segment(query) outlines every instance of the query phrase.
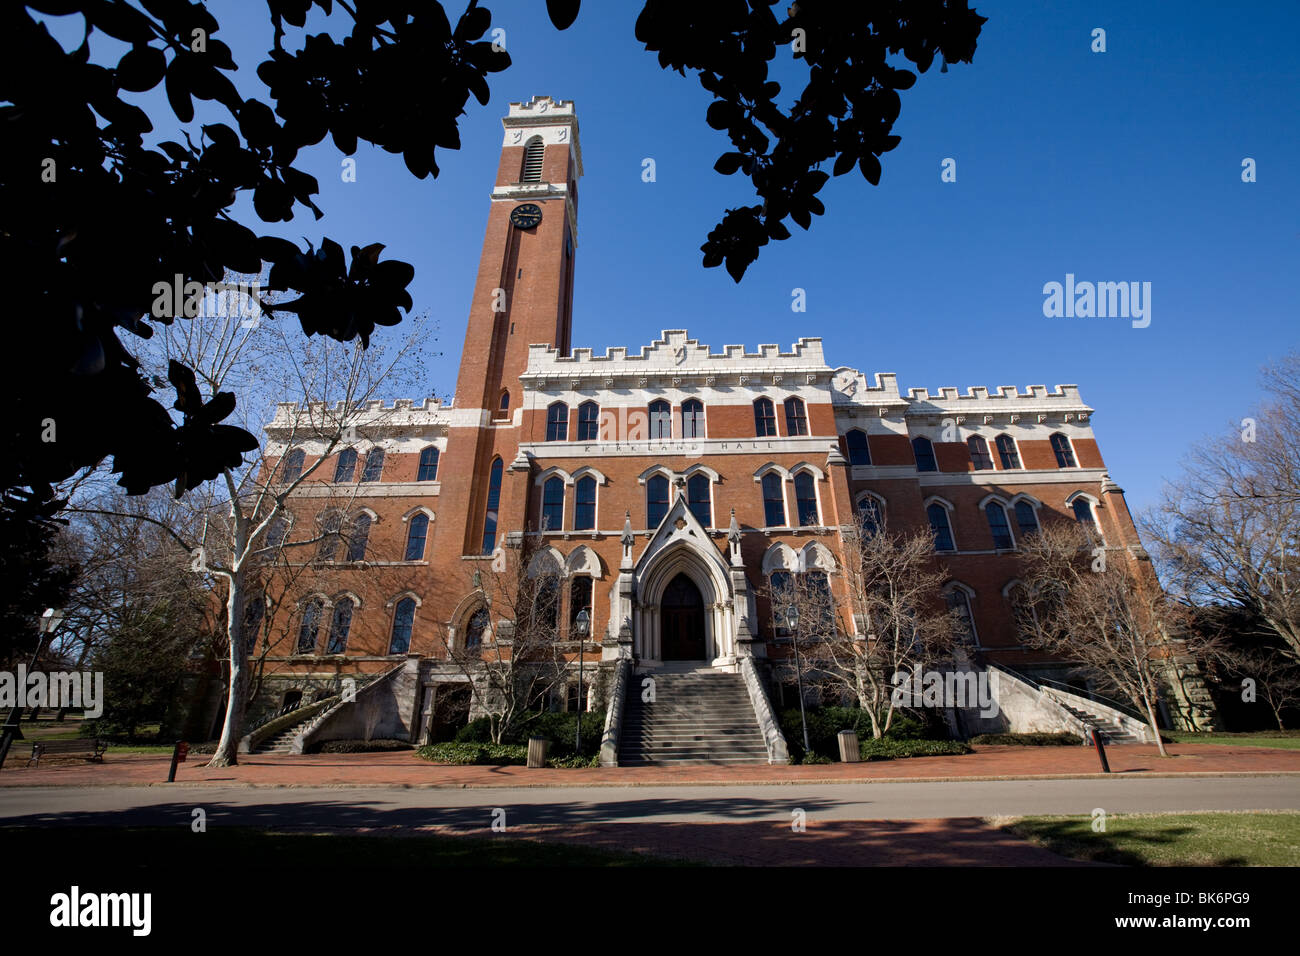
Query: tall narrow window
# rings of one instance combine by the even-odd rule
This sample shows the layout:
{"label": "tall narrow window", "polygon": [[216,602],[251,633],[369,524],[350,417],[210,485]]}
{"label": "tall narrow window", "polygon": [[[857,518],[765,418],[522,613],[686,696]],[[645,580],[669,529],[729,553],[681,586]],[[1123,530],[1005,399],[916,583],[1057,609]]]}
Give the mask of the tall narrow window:
{"label": "tall narrow window", "polygon": [[487,631],[490,621],[489,612],[484,608],[479,608],[470,618],[466,628],[466,636],[465,645],[467,649],[471,649],[481,647],[484,635]]}
{"label": "tall narrow window", "polygon": [[754,402],[755,431],[757,437],[773,437],[778,435],[776,417],[773,402],[767,398],[760,398]]}
{"label": "tall narrow window", "polygon": [[957,618],[958,638],[961,643],[974,646],[977,642],[969,596],[963,589],[954,586],[946,594],[947,605]]}
{"label": "tall narrow window", "polygon": [[510,409],[510,397],[508,389],[501,392],[499,403],[499,417],[505,418]]}
{"label": "tall narrow window", "polygon": [[356,449],[348,448],[339,452],[334,479],[334,483],[347,483],[353,481],[357,459]]}
{"label": "tall narrow window", "polygon": [[670,440],[672,435],[671,407],[667,401],[657,400],[648,405],[650,433],[651,440]]}
{"label": "tall narrow window", "polygon": [[859,504],[859,522],[863,535],[869,537],[880,533],[884,527],[884,518],[882,506],[878,500],[869,496],[863,498]]}
{"label": "tall narrow window", "polygon": [[1051,436],[1051,445],[1055,455],[1057,466],[1061,468],[1069,468],[1076,467],[1076,461],[1070,444],[1066,436],[1060,433],[1056,433]]}
{"label": "tall narrow window", "polygon": [[827,574],[820,570],[812,570],[805,573],[806,596],[810,606],[811,618],[810,623],[817,629],[817,633],[821,636],[834,633],[836,617],[834,602]]}
{"label": "tall narrow window", "polygon": [[1072,509],[1077,521],[1085,527],[1089,532],[1098,530],[1097,524],[1091,503],[1086,499],[1082,497],[1077,497],[1072,504]]}
{"label": "tall narrow window", "polygon": [[704,407],[703,403],[692,398],[682,403],[680,411],[681,419],[681,438],[705,438],[705,426]]}
{"label": "tall narrow window", "polygon": [[581,404],[578,411],[578,427],[577,440],[582,441],[597,441],[599,430],[600,406],[595,402],[588,401]]}
{"label": "tall narrow window", "polygon": [[937,472],[937,466],[932,443],[927,437],[916,437],[912,442],[917,472]]}
{"label": "tall narrow window", "polygon": [[407,596],[397,603],[394,613],[392,629],[388,654],[392,655],[408,653],[411,642],[416,605],[415,599]]}
{"label": "tall narrow window", "polygon": [[558,531],[563,529],[564,485],[563,479],[557,476],[553,476],[546,481],[543,486],[541,522],[540,531]]}
{"label": "tall narrow window", "polygon": [[985,507],[985,512],[995,548],[1002,551],[1014,548],[1014,543],[1005,508],[999,503],[991,500]]}
{"label": "tall narrow window", "polygon": [[647,527],[656,529],[666,515],[669,508],[669,483],[667,478],[661,474],[651,477],[647,482]]}
{"label": "tall narrow window", "polygon": [[385,455],[383,449],[376,447],[371,449],[367,454],[361,480],[363,482],[376,482],[381,479]]}
{"label": "tall narrow window", "polygon": [[[574,633],[574,623],[582,609],[588,612],[589,626],[594,623],[591,619],[592,615],[592,597],[593,591],[592,578],[587,575],[578,575],[572,578],[570,589],[569,613],[570,637],[578,636]],[[589,635],[594,632],[589,630]]]}
{"label": "tall narrow window", "polygon": [[1003,434],[996,437],[995,444],[999,454],[1001,466],[1004,470],[1017,469],[1021,467],[1018,453],[1015,442],[1009,435]]}
{"label": "tall narrow window", "polygon": [[575,507],[574,530],[594,530],[596,526],[596,497],[597,493],[596,480],[588,474],[578,480],[575,487]]}
{"label": "tall narrow window", "polygon": [[317,560],[324,561],[333,561],[336,554],[342,527],[342,515],[337,509],[328,512],[321,517],[321,540],[318,547]]}
{"label": "tall narrow window", "polygon": [[770,576],[770,590],[774,629],[777,636],[789,636],[790,632],[785,611],[797,600],[793,585],[793,577],[790,571],[779,570],[773,572]]}
{"label": "tall narrow window", "polygon": [[711,503],[711,485],[709,477],[703,474],[695,474],[687,482],[687,488],[688,506],[690,510],[703,527],[708,528],[712,526]]}
{"label": "tall narrow window", "polygon": [[322,603],[318,600],[312,600],[304,608],[300,625],[297,644],[297,653],[302,654],[309,654],[315,651],[322,614]]}
{"label": "tall narrow window", "polygon": [[546,441],[567,441],[567,432],[569,412],[567,404],[559,401],[548,406],[547,415]]}
{"label": "tall narrow window", "polygon": [[537,589],[534,596],[533,615],[533,622],[550,631],[558,629],[558,619],[560,592],[560,577],[555,574],[548,574],[539,580]]}
{"label": "tall narrow window", "polygon": [[278,548],[282,546],[287,538],[290,526],[288,520],[284,517],[275,517],[268,528],[265,539],[267,548]]}
{"label": "tall narrow window", "polygon": [[354,518],[348,539],[347,561],[361,561],[365,559],[369,533],[372,520],[368,514],[363,513]]}
{"label": "tall narrow window", "polygon": [[1017,583],[1008,590],[1007,595],[1016,627],[1017,636],[1022,639],[1036,633],[1038,629],[1038,619],[1036,610],[1027,587],[1023,584]]}
{"label": "tall narrow window", "polygon": [[256,648],[256,640],[260,633],[265,614],[265,596],[260,592],[255,592],[246,600],[242,624],[242,632],[245,639],[245,646],[246,654],[252,655]]}
{"label": "tall narrow window", "polygon": [[799,526],[815,526],[820,525],[814,479],[809,472],[803,471],[795,475],[794,483]]}
{"label": "tall narrow window", "polygon": [[543,170],[544,144],[541,137],[535,136],[528,140],[525,146],[523,161],[521,166],[520,183],[536,183],[541,182]]}
{"label": "tall narrow window", "polygon": [[954,551],[955,547],[947,510],[941,505],[937,503],[930,505],[927,509],[927,516],[935,541],[935,551]]}
{"label": "tall narrow window", "polygon": [[784,404],[786,424],[786,432],[788,436],[800,436],[809,434],[805,406],[803,401],[796,397],[790,397],[785,400]]}
{"label": "tall narrow window", "polygon": [[424,556],[429,518],[421,511],[410,517],[404,560],[409,561],[417,561],[422,560]]}
{"label": "tall narrow window", "polygon": [[481,554],[492,554],[496,545],[498,514],[502,479],[503,465],[501,458],[495,458],[492,464],[490,472]]}
{"label": "tall narrow window", "polygon": [[784,483],[780,475],[774,472],[769,472],[763,476],[761,484],[764,503],[765,521],[766,527],[782,527],[787,525],[784,495]]}
{"label": "tall narrow window", "polygon": [[1022,500],[1015,504],[1015,513],[1017,525],[1022,536],[1036,532],[1039,528],[1037,517],[1033,506],[1026,501]]}
{"label": "tall narrow window", "polygon": [[281,466],[282,470],[281,481],[286,484],[297,480],[303,472],[305,460],[305,452],[301,449],[292,449],[284,456]]}
{"label": "tall narrow window", "polygon": [[849,465],[871,465],[871,460],[867,436],[861,429],[851,429],[846,434],[846,443],[849,454]]}
{"label": "tall narrow window", "polygon": [[992,470],[994,466],[986,440],[982,436],[974,435],[968,438],[967,442],[974,470]]}
{"label": "tall narrow window", "polygon": [[349,598],[343,598],[335,604],[331,622],[327,645],[327,654],[345,654],[353,613],[353,601]]}
{"label": "tall narrow window", "polygon": [[417,481],[436,481],[440,455],[439,449],[435,446],[428,446],[421,451],[417,473]]}

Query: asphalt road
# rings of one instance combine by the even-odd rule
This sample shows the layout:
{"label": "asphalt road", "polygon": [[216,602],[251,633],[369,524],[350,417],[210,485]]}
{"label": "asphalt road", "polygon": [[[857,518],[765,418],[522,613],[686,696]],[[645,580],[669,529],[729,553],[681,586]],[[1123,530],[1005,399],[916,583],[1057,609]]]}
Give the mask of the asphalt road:
{"label": "asphalt road", "polygon": [[1089,814],[1098,807],[1110,814],[1218,810],[1300,810],[1300,777],[1182,778],[1128,778],[1118,775],[1111,779],[821,785],[479,789],[127,787],[61,788],[0,788],[0,826],[117,825],[190,824],[193,808],[204,808],[209,826],[238,825],[295,829],[307,827],[410,827],[436,825],[475,828],[489,826],[495,808],[505,808],[510,825],[537,824],[639,822],[742,822],[789,820],[792,809],[804,809],[809,820],[892,820],[1044,814]]}

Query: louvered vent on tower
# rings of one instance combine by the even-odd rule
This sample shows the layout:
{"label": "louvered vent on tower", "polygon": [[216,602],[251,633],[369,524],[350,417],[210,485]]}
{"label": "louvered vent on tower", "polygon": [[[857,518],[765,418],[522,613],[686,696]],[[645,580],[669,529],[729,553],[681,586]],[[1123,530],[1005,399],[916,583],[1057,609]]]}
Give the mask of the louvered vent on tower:
{"label": "louvered vent on tower", "polygon": [[528,183],[541,182],[542,176],[544,145],[540,137],[533,137],[526,144],[521,177],[521,182]]}

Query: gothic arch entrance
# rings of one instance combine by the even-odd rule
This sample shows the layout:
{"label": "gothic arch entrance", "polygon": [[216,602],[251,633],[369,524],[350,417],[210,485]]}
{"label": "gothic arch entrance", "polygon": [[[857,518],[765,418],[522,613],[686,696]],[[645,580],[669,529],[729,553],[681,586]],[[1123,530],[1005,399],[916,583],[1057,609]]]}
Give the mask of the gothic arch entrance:
{"label": "gothic arch entrance", "polygon": [[685,573],[678,573],[665,588],[660,604],[662,660],[668,661],[673,660],[694,661],[706,659],[705,610],[703,598],[696,584]]}

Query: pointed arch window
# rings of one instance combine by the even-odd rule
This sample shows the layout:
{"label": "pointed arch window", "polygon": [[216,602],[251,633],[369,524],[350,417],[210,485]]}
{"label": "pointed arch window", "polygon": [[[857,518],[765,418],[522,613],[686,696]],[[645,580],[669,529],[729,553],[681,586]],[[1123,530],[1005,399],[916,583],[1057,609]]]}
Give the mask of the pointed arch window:
{"label": "pointed arch window", "polygon": [[265,540],[268,548],[278,548],[282,546],[287,538],[290,526],[287,518],[281,516],[273,519],[267,530]]}
{"label": "pointed arch window", "polygon": [[399,601],[395,608],[388,652],[389,655],[404,654],[409,651],[412,635],[416,604],[415,600],[409,596]]}
{"label": "pointed arch window", "polygon": [[648,408],[650,432],[650,439],[655,440],[669,440],[672,436],[672,425],[671,406],[667,401],[657,400],[649,404]]}
{"label": "pointed arch window", "polygon": [[1008,550],[1014,548],[1014,542],[1004,506],[997,501],[989,501],[985,507],[985,511],[995,549],[1002,550]]}
{"label": "pointed arch window", "polygon": [[681,424],[681,438],[705,438],[705,422],[704,405],[700,400],[691,399],[682,403],[680,408]]}
{"label": "pointed arch window", "polygon": [[780,637],[789,636],[790,632],[786,615],[787,608],[799,601],[795,591],[793,574],[785,569],[770,573],[770,601],[775,634]]}
{"label": "pointed arch window", "polygon": [[1051,437],[1051,445],[1059,468],[1071,468],[1076,467],[1076,462],[1072,448],[1067,437],[1060,433],[1054,433]]}
{"label": "pointed arch window", "polygon": [[1018,451],[1014,440],[1009,435],[1003,434],[994,439],[999,456],[1002,469],[1006,470],[1017,469],[1021,467]]}
{"label": "pointed arch window", "polygon": [[256,640],[260,633],[265,614],[265,596],[260,592],[250,595],[245,604],[242,626],[242,633],[245,639],[245,650],[247,655],[252,655],[256,648]]}
{"label": "pointed arch window", "polygon": [[712,527],[711,498],[711,483],[709,478],[706,474],[697,473],[689,478],[687,484],[688,508],[703,527],[708,528]]}
{"label": "pointed arch window", "polygon": [[348,448],[341,451],[338,456],[334,478],[334,483],[347,483],[353,481],[357,460],[357,453],[355,449]]}
{"label": "pointed arch window", "polygon": [[647,526],[652,529],[657,528],[667,514],[669,507],[669,481],[663,474],[657,474],[648,479],[646,486],[647,514]]}
{"label": "pointed arch window", "polygon": [[849,464],[855,466],[859,465],[866,466],[871,464],[871,460],[867,435],[861,429],[851,429],[846,434],[846,444],[849,454]]}
{"label": "pointed arch window", "polygon": [[466,628],[465,645],[467,649],[475,649],[482,646],[484,636],[488,629],[490,621],[489,612],[484,608],[478,608],[470,618]]}
{"label": "pointed arch window", "polygon": [[940,504],[934,503],[927,507],[927,516],[935,541],[935,550],[941,552],[955,551],[954,543],[947,509]]}
{"label": "pointed arch window", "polygon": [[927,437],[919,436],[912,441],[917,472],[934,472],[938,470],[932,442]]}
{"label": "pointed arch window", "polygon": [[282,463],[282,473],[281,482],[288,484],[300,478],[304,469],[305,459],[305,453],[302,449],[296,448],[289,451],[284,457]]}
{"label": "pointed arch window", "polygon": [[496,546],[497,528],[503,468],[502,459],[498,457],[493,460],[490,471],[481,554],[492,554]]}
{"label": "pointed arch window", "polygon": [[564,491],[564,480],[556,475],[546,481],[543,486],[541,522],[541,531],[559,531],[563,529]]}
{"label": "pointed arch window", "polygon": [[567,404],[559,401],[548,406],[547,415],[546,441],[567,441],[567,431],[569,412]]}
{"label": "pointed arch window", "polygon": [[993,470],[993,463],[986,440],[978,435],[971,435],[967,441],[968,447],[974,470]]}
{"label": "pointed arch window", "polygon": [[409,519],[409,523],[404,560],[409,561],[418,561],[423,559],[425,551],[429,519],[425,513],[419,511]]}
{"label": "pointed arch window", "polygon": [[[588,611],[589,625],[594,624],[592,617],[592,610],[593,581],[589,575],[575,575],[572,580],[570,586],[569,616],[570,636],[576,637],[574,625],[578,615],[582,610]],[[594,629],[588,633],[594,633]]]}
{"label": "pointed arch window", "polygon": [[859,522],[863,535],[869,537],[880,533],[884,527],[884,516],[882,504],[874,497],[866,496],[859,503]]}
{"label": "pointed arch window", "polygon": [[363,561],[365,557],[372,520],[369,514],[363,513],[355,518],[352,524],[348,540],[347,561]]}
{"label": "pointed arch window", "polygon": [[596,506],[597,484],[594,478],[588,475],[577,480],[575,487],[575,507],[574,530],[593,530],[596,526]]}
{"label": "pointed arch window", "polygon": [[342,528],[342,513],[336,510],[331,510],[321,517],[321,540],[318,547],[317,560],[324,561],[333,561],[336,555]]}
{"label": "pointed arch window", "polygon": [[809,434],[805,403],[797,397],[790,397],[785,400],[784,405],[786,424],[786,436],[800,436]]}
{"label": "pointed arch window", "polygon": [[529,139],[525,145],[519,181],[523,183],[537,183],[542,181],[544,150],[544,144],[540,136],[534,136]]}
{"label": "pointed arch window", "polygon": [[374,447],[367,454],[361,480],[363,482],[378,482],[381,478],[384,464],[385,454],[382,448]]}
{"label": "pointed arch window", "polygon": [[808,471],[801,471],[794,477],[794,483],[798,518],[800,527],[820,525],[814,477]]}
{"label": "pointed arch window", "polygon": [[1022,500],[1016,503],[1014,510],[1018,528],[1022,536],[1033,533],[1039,530],[1039,526],[1035,510],[1029,502]]}
{"label": "pointed arch window", "polygon": [[1076,497],[1072,504],[1072,509],[1076,519],[1088,532],[1095,532],[1099,530],[1092,504],[1088,499],[1081,497]]}
{"label": "pointed arch window", "polygon": [[774,437],[778,435],[774,403],[766,397],[757,399],[754,403],[755,431],[757,437]]}
{"label": "pointed arch window", "polygon": [[949,608],[956,615],[958,630],[958,639],[961,643],[973,646],[978,645],[969,595],[965,590],[959,587],[952,587],[946,593],[946,602]]}
{"label": "pointed arch window", "polygon": [[581,404],[578,411],[578,427],[577,440],[582,441],[596,441],[599,433],[600,406],[595,401],[589,401]]}
{"label": "pointed arch window", "polygon": [[500,397],[499,404],[499,412],[501,413],[501,417],[505,417],[505,414],[508,413],[510,406],[510,395],[508,390],[503,390]]}
{"label": "pointed arch window", "polygon": [[345,654],[354,608],[353,600],[345,597],[339,600],[334,606],[327,645],[327,654]]}
{"label": "pointed arch window", "polygon": [[323,605],[321,601],[317,599],[311,601],[304,607],[298,635],[297,650],[298,654],[309,654],[315,651],[322,614]]}
{"label": "pointed arch window", "polygon": [[761,484],[764,503],[765,523],[767,527],[783,527],[787,525],[784,494],[784,484],[780,475],[774,472],[769,472],[763,476]]}
{"label": "pointed arch window", "polygon": [[428,446],[421,451],[417,473],[417,481],[433,481],[437,480],[438,467],[440,458],[440,450],[435,446]]}

